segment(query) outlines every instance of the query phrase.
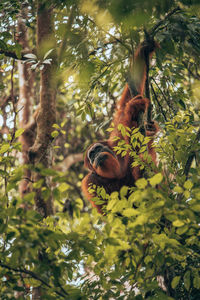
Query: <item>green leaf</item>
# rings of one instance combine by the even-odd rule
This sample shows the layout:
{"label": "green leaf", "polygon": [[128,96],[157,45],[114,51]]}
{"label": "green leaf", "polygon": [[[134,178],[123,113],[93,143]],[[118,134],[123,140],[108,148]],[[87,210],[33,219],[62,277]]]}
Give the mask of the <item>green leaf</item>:
{"label": "green leaf", "polygon": [[41,172],[42,175],[45,176],[53,176],[57,175],[57,172],[54,170],[49,168],[49,170],[47,167],[46,169],[42,169]]}
{"label": "green leaf", "polygon": [[127,194],[129,190],[129,187],[125,186],[123,186],[120,190],[120,195],[121,197],[125,197]]}
{"label": "green leaf", "polygon": [[177,220],[173,222],[173,226],[178,227],[180,227],[184,225],[184,222],[180,220]]}
{"label": "green leaf", "polygon": [[193,211],[198,212],[200,212],[200,204],[194,204],[196,205],[191,205],[190,207]]}
{"label": "green leaf", "polygon": [[190,271],[188,270],[184,275],[184,279],[183,277],[184,281],[184,284],[187,291],[189,291],[190,287]]}
{"label": "green leaf", "polygon": [[41,188],[43,184],[44,180],[45,179],[41,179],[37,181],[38,182],[33,183],[33,187],[37,189]]}
{"label": "green leaf", "polygon": [[136,184],[136,186],[140,189],[144,189],[147,185],[148,183],[146,179],[144,178],[140,178],[142,179],[138,179],[135,184]]}
{"label": "green leaf", "polygon": [[184,184],[184,188],[188,190],[192,188],[193,187],[193,183],[189,180],[187,180]]}
{"label": "green leaf", "polygon": [[51,54],[54,49],[55,48],[51,49],[46,53],[45,52],[44,59],[44,60]]}
{"label": "green leaf", "polygon": [[58,129],[60,129],[59,125],[57,124],[53,124],[53,126],[51,127]]}
{"label": "green leaf", "polygon": [[113,128],[109,128],[105,131],[111,132],[115,129]]}
{"label": "green leaf", "polygon": [[129,217],[135,216],[139,214],[138,210],[137,210],[133,208],[130,208],[126,209],[122,212],[124,216]]}
{"label": "green leaf", "polygon": [[[112,199],[114,200],[110,200],[108,203],[107,208],[106,206],[107,210],[112,210],[115,205],[116,205],[117,201],[116,199]],[[119,200],[118,199],[118,201],[119,201]]]}
{"label": "green leaf", "polygon": [[52,137],[54,138],[58,136],[59,134],[59,132],[57,131],[53,131],[51,134]]}
{"label": "green leaf", "polygon": [[173,192],[182,193],[183,193],[183,189],[179,186],[175,186],[173,190],[175,191]]}
{"label": "green leaf", "polygon": [[22,133],[25,131],[23,130],[25,129],[22,128],[18,129],[15,133],[15,138],[17,138],[22,135]]}
{"label": "green leaf", "polygon": [[149,179],[149,181],[151,185],[152,186],[156,186],[154,185],[160,184],[163,179],[163,175],[160,173],[157,174],[153,176],[153,177]]}
{"label": "green leaf", "polygon": [[60,192],[64,192],[69,189],[69,185],[65,183],[61,183],[63,184],[59,185],[58,190],[59,188]]}
{"label": "green leaf", "polygon": [[199,289],[200,289],[200,277],[197,271],[194,277],[193,282],[194,288]]}
{"label": "green leaf", "polygon": [[37,60],[37,56],[36,55],[32,53],[27,53],[29,54],[25,54],[24,57],[30,59]]}
{"label": "green leaf", "polygon": [[106,238],[106,242],[111,245],[118,246],[120,245],[118,241],[117,240],[117,239],[110,237],[107,239]]}
{"label": "green leaf", "polygon": [[181,235],[185,233],[188,229],[188,227],[189,226],[185,225],[183,226],[179,228],[178,228],[176,232],[177,232],[177,234]]}
{"label": "green leaf", "polygon": [[180,280],[181,276],[178,276],[174,277],[171,283],[172,288],[175,289],[177,286]]}
{"label": "green leaf", "polygon": [[4,154],[3,153],[7,152],[10,147],[10,144],[5,144],[1,147],[0,152],[0,154]]}

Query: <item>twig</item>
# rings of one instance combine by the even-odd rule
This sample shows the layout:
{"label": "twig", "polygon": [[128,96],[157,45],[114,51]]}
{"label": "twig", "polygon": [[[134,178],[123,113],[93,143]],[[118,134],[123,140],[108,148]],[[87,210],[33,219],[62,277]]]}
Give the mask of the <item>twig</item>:
{"label": "twig", "polygon": [[158,100],[158,98],[153,87],[152,82],[151,84],[151,88],[152,90],[156,101],[163,116],[165,121],[167,121],[167,119],[164,111],[162,107],[162,106]]}
{"label": "twig", "polygon": [[177,12],[180,12],[181,10],[182,9],[178,6],[175,8],[170,12],[161,20],[156,24],[155,25],[151,30],[149,33],[150,36],[154,37],[158,30],[160,30],[160,28],[159,27],[170,17]]}
{"label": "twig", "polygon": [[[11,267],[0,262],[0,266],[3,268],[7,269],[11,271],[13,271],[17,273],[23,273],[29,275],[33,278],[40,282],[49,288],[52,288],[52,286],[41,278],[36,274],[34,272],[24,269],[19,269],[12,267]],[[64,298],[67,296],[65,295],[69,295],[63,288],[63,293],[59,292],[60,291],[55,291],[56,294]]]}
{"label": "twig", "polygon": [[[185,165],[185,167],[183,172],[186,177],[187,180],[189,173],[193,160],[194,159],[196,155],[195,151],[192,151],[189,156]],[[200,128],[197,133],[196,138],[195,137],[194,143],[200,140]]]}
{"label": "twig", "polygon": [[186,62],[182,61],[184,62],[182,62],[185,67],[190,75],[192,75],[195,79],[200,80],[200,76],[197,72],[197,74],[194,74],[192,70],[187,66]]}
{"label": "twig", "polygon": [[4,50],[0,49],[0,54],[4,54],[7,58],[8,57],[18,60],[23,60],[24,61],[28,59],[29,58],[25,57],[22,53],[21,57],[18,57],[15,52],[9,51]]}
{"label": "twig", "polygon": [[102,52],[104,47],[105,49],[108,45],[112,45],[117,43],[117,40],[112,41],[106,42],[103,44],[103,45],[96,48],[90,52],[89,52],[88,56],[90,56],[94,55],[97,51],[102,50]]}
{"label": "twig", "polygon": [[166,96],[162,90],[159,86],[154,78],[152,76],[152,79],[157,87],[161,93],[163,97],[166,102],[168,107],[169,107],[169,111],[174,114],[173,109],[172,110],[171,105],[168,100]]}
{"label": "twig", "polygon": [[[118,38],[113,35],[102,28],[101,27],[102,31],[103,31],[111,37],[117,42],[119,43],[129,51],[129,53],[133,54],[132,53],[132,52],[131,48]],[[92,19],[88,17],[88,20],[96,26],[96,24]]]}
{"label": "twig", "polygon": [[62,40],[62,41],[58,55],[58,62],[60,63],[62,60],[64,52],[66,48],[67,42],[71,29],[74,19],[75,16],[74,15],[75,6],[73,5],[69,14],[69,17],[67,22],[66,25]]}

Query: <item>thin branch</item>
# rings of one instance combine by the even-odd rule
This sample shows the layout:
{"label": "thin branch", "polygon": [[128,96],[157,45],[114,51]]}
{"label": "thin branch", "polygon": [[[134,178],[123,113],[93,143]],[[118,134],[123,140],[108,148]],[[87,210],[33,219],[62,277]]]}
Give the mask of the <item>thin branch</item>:
{"label": "thin branch", "polygon": [[[7,269],[11,271],[13,271],[17,273],[18,273],[22,274],[21,273],[29,275],[33,278],[40,282],[49,288],[52,288],[52,286],[41,278],[36,274],[34,272],[24,269],[19,269],[12,267],[11,267],[0,262],[0,266],[3,268]],[[63,288],[63,293],[59,292],[60,291],[55,291],[56,294],[64,298],[67,296],[65,295],[69,295],[66,291],[65,292]]]}
{"label": "thin branch", "polygon": [[[118,38],[113,35],[102,28],[101,27],[102,31],[103,31],[115,40],[115,41],[119,43],[129,51],[129,53],[133,54],[132,53],[132,52],[131,48]],[[88,20],[96,26],[97,26],[96,24],[92,19],[88,17]]]}
{"label": "thin branch", "polygon": [[193,74],[195,73],[187,66],[186,62],[182,61],[184,62],[182,62],[185,67],[191,76],[192,75],[195,79],[200,80],[200,76],[197,72],[197,74]]}
{"label": "thin branch", "polygon": [[63,161],[55,166],[55,169],[58,170],[67,171],[71,166],[77,162],[79,162],[83,161],[83,153],[78,153],[76,154],[71,154],[66,157]]}
{"label": "thin branch", "polygon": [[90,52],[89,52],[88,56],[90,56],[95,55],[97,51],[102,50],[103,52],[104,48],[105,48],[109,45],[112,45],[117,43],[117,40],[112,41],[106,42],[103,44],[103,45],[96,48]]}
{"label": "thin branch", "polygon": [[[193,160],[194,159],[196,155],[195,151],[192,151],[189,156],[185,165],[184,171],[183,172],[186,177],[187,180],[189,173]],[[194,142],[195,143],[200,140],[200,128],[198,131],[195,139]]]}
{"label": "thin branch", "polygon": [[151,30],[149,33],[149,35],[153,37],[157,32],[157,31],[161,29],[159,27],[168,19],[174,14],[181,11],[181,8],[178,6],[175,8],[170,12],[161,20],[156,24],[155,25]]}
{"label": "thin branch", "polygon": [[67,41],[69,36],[69,33],[71,29],[75,16],[74,12],[75,8],[75,6],[73,5],[70,12],[68,20],[66,24],[65,30],[63,35],[62,44],[61,42],[60,50],[58,54],[58,62],[60,63],[63,57],[63,55],[67,45]]}
{"label": "thin branch", "polygon": [[174,114],[173,109],[172,110],[171,105],[168,100],[166,96],[162,90],[159,86],[154,78],[152,76],[152,79],[157,87],[161,93],[163,97],[166,102],[168,107],[169,107],[169,111]]}
{"label": "thin branch", "polygon": [[153,92],[155,99],[158,105],[162,115],[163,115],[165,121],[167,121],[167,119],[164,111],[162,107],[162,106],[158,100],[158,98],[153,87],[152,82],[151,84],[151,88]]}
{"label": "thin branch", "polygon": [[7,57],[14,58],[12,59],[20,60],[24,61],[28,59],[28,58],[23,55],[25,54],[21,54],[21,57],[17,56],[17,54],[15,52],[9,51],[4,50],[0,49],[0,54],[3,54]]}

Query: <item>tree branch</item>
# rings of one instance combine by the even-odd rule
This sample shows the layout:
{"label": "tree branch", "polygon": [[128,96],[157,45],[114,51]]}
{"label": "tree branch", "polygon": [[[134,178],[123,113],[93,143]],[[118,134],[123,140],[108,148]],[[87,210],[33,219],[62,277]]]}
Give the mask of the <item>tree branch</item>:
{"label": "tree branch", "polygon": [[178,6],[175,8],[167,14],[166,13],[165,17],[156,24],[155,25],[151,30],[150,29],[149,35],[153,37],[154,35],[155,37],[155,35],[159,29],[160,26],[169,18],[174,14],[181,11],[181,8]]}
{"label": "tree branch", "polygon": [[[4,264],[1,262],[0,261],[0,266],[3,268],[7,269],[11,271],[13,271],[17,273],[22,273],[28,275],[29,275],[36,280],[40,282],[44,285],[48,287],[48,288],[52,288],[52,286],[41,278],[36,274],[34,272],[24,269],[20,269],[12,267],[9,266]],[[69,294],[67,292],[63,290],[63,293],[59,292],[60,291],[55,291],[56,294],[64,298]]]}
{"label": "tree branch", "polygon": [[75,163],[78,162],[83,161],[83,153],[79,153],[75,154],[71,154],[66,157],[62,162],[56,165],[55,169],[57,170],[61,170],[65,172],[66,171]]}
{"label": "tree branch", "polygon": [[[193,160],[194,159],[196,155],[195,151],[192,151],[189,156],[185,165],[184,172],[183,172],[185,176],[186,174],[186,180],[188,177],[189,173]],[[194,143],[200,140],[200,128],[197,133],[196,137],[194,141]]]}
{"label": "tree branch", "polygon": [[158,100],[157,96],[153,87],[152,82],[151,84],[151,88],[152,90],[156,101],[163,116],[165,121],[167,121],[167,119],[164,111],[162,107],[162,106]]}
{"label": "tree branch", "polygon": [[9,51],[4,50],[0,49],[0,54],[4,54],[7,58],[8,57],[18,60],[26,61],[28,58],[24,56],[26,54],[21,54],[21,57],[17,56],[17,54],[15,52]]}

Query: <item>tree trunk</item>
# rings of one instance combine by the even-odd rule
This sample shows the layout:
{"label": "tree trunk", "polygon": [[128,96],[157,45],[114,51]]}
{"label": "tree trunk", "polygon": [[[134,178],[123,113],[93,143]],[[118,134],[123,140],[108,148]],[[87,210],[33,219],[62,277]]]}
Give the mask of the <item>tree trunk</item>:
{"label": "tree trunk", "polygon": [[[40,101],[39,110],[37,118],[37,135],[34,144],[29,151],[29,156],[30,160],[35,166],[39,164],[46,168],[50,167],[52,162],[52,144],[53,140],[51,133],[53,130],[53,125],[56,121],[55,99],[56,97],[56,60],[55,55],[51,57],[52,59],[52,64],[42,64],[42,68],[40,72]],[[38,58],[42,61],[46,52],[55,47],[52,14],[52,8],[46,6],[38,1],[37,14],[37,48]],[[35,201],[36,207],[39,212],[44,218],[54,213],[52,198],[50,195],[47,200],[42,196],[41,188],[35,190],[36,194]],[[36,182],[41,179],[43,180],[43,188],[49,189],[49,179],[38,173],[35,173],[33,177],[33,181]]]}
{"label": "tree trunk", "polygon": [[[30,68],[30,65],[22,63],[19,59],[18,63],[19,83],[19,96],[18,107],[19,115],[18,113],[19,121],[19,128],[25,128],[29,122],[32,115],[33,99],[34,95],[34,91],[33,87],[34,81],[33,73]],[[22,8],[21,12],[21,16],[18,20],[18,41],[22,48],[26,52],[30,52],[28,42],[27,27],[24,20],[28,19],[27,18],[27,8]],[[19,161],[22,166],[29,164],[28,152],[29,148],[33,145],[34,141],[34,132],[26,131],[20,137],[19,139],[22,145],[22,151],[20,154]],[[29,190],[28,188],[29,182],[27,179],[24,179],[20,182],[19,189],[20,194],[22,198]],[[24,171],[24,178],[30,178],[31,175],[29,170],[26,168]]]}
{"label": "tree trunk", "polygon": [[[52,145],[53,139],[51,135],[53,129],[53,125],[56,121],[56,111],[55,107],[56,95],[56,55],[51,55],[52,60],[51,64],[43,64],[44,56],[47,52],[55,47],[55,40],[53,27],[53,9],[47,3],[45,4],[38,0],[37,7],[37,53],[38,59],[42,62],[40,74],[40,100],[38,114],[36,119],[37,127],[37,133],[35,141],[33,145],[29,150],[29,158],[31,162],[35,167],[37,166],[47,168],[51,167],[52,163]],[[35,204],[37,210],[44,218],[54,213],[53,201],[50,190],[50,182],[49,178],[40,174],[35,172],[32,177],[33,181],[37,182],[42,179],[42,187],[35,189],[36,196],[35,197]],[[42,299],[42,287],[35,287],[33,290],[33,300]],[[46,196],[42,193],[42,189],[48,191]]]}

